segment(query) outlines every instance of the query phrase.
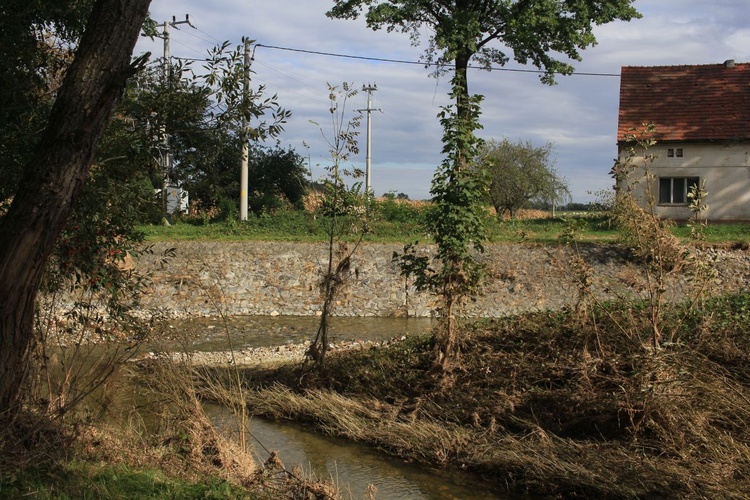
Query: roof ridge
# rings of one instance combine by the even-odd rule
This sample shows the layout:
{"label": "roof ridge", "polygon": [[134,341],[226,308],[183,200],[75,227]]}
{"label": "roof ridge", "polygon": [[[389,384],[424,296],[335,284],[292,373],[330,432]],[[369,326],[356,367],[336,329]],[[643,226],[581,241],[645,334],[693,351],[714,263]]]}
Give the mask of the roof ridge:
{"label": "roof ridge", "polygon": [[[621,68],[647,68],[651,69],[656,68],[688,68],[711,67],[726,67],[727,61],[732,60],[730,59],[721,63],[692,64],[664,65],[626,65]],[[750,65],[750,62],[738,62],[734,61],[734,66],[741,66]]]}

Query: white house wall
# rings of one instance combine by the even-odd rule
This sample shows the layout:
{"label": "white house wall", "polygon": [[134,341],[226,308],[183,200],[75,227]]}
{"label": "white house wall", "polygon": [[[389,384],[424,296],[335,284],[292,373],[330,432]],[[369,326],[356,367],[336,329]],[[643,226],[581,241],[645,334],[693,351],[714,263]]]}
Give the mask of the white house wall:
{"label": "white house wall", "polygon": [[[712,144],[676,143],[664,143],[655,145],[647,153],[657,155],[650,168],[656,179],[652,180],[652,192],[658,200],[658,177],[698,177],[705,182],[705,189],[708,193],[704,201],[710,208],[702,214],[706,219],[718,221],[750,221],[750,144],[746,143]],[[687,206],[662,205],[656,203],[655,212],[661,217],[685,220],[692,215]],[[645,204],[647,200],[645,182],[636,187],[636,194]],[[667,148],[683,150],[683,158],[667,156]],[[643,165],[643,157],[634,159],[636,165]],[[621,150],[619,159],[624,160],[626,153]],[[640,168],[640,174],[633,174],[642,176],[644,171]]]}

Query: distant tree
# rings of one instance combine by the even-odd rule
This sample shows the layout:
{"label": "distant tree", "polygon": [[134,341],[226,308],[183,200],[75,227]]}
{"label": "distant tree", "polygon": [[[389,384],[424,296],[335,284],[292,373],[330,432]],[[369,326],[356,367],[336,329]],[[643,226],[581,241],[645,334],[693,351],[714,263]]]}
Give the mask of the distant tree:
{"label": "distant tree", "polygon": [[403,192],[399,192],[397,195],[395,191],[390,191],[383,194],[382,197],[389,200],[409,200],[409,196]]}
{"label": "distant tree", "polygon": [[304,199],[309,187],[308,173],[305,159],[291,148],[284,150],[278,142],[274,148],[255,148],[250,152],[249,187],[251,194],[249,203],[255,213],[274,208],[286,202],[297,208],[302,208]]}
{"label": "distant tree", "polygon": [[593,202],[580,203],[582,202],[569,202],[564,207],[560,207],[560,209],[570,211],[585,212],[598,210],[596,206]]}
{"label": "distant tree", "polygon": [[500,142],[493,140],[486,142],[480,151],[477,160],[478,167],[487,171],[490,179],[489,197],[499,216],[507,212],[513,219],[518,210],[530,203],[543,204],[561,204],[567,202],[570,198],[567,181],[557,173],[552,157],[553,145],[548,143],[540,147],[535,147],[529,142],[513,142],[506,139]]}

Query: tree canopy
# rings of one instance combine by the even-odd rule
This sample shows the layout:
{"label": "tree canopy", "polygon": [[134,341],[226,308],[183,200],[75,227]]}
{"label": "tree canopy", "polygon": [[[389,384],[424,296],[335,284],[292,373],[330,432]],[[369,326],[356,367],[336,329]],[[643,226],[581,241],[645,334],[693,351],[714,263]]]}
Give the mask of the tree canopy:
{"label": "tree canopy", "polygon": [[537,148],[527,141],[512,142],[505,139],[500,142],[492,140],[485,143],[477,158],[477,167],[487,171],[490,179],[489,198],[498,215],[507,213],[514,218],[517,211],[531,202],[558,204],[566,202],[570,197],[566,180],[557,173],[552,156],[553,146],[550,142]]}
{"label": "tree canopy", "polygon": [[[144,177],[148,178],[153,188],[160,189],[165,184],[179,184],[190,192],[190,199],[203,209],[221,208],[226,213],[218,214],[224,218],[235,211],[231,207],[238,203],[243,115],[250,118],[253,127],[247,140],[253,143],[250,161],[261,162],[267,159],[266,149],[255,144],[258,140],[277,136],[290,113],[279,106],[275,96],[267,96],[264,87],[250,90],[247,101],[242,98],[242,54],[239,47],[233,49],[225,42],[211,50],[202,68],[194,68],[191,62],[172,64],[167,78],[163,72],[163,64],[152,65],[130,82],[123,99],[108,127],[97,154],[97,162],[107,163],[107,171],[128,173],[139,187]],[[257,192],[256,196],[269,202],[282,194],[277,188],[273,193],[265,193],[268,183],[259,188],[253,177],[250,184]],[[153,195],[145,206],[153,223],[165,215]],[[282,169],[276,176],[276,181],[282,181],[285,174],[291,175],[291,169]],[[293,194],[292,188],[287,188],[283,194]],[[165,161],[168,153],[173,161]],[[262,174],[255,168],[256,177]],[[293,193],[295,203],[299,196]]]}
{"label": "tree canopy", "polygon": [[421,28],[428,28],[430,34],[424,56],[425,63],[434,63],[440,72],[452,64],[464,92],[457,97],[461,113],[469,93],[466,77],[467,67],[472,60],[485,69],[491,69],[493,65],[503,66],[512,58],[520,64],[532,64],[542,71],[541,79],[545,83],[553,83],[555,74],[571,74],[574,69],[571,63],[557,55],[576,61],[581,60],[580,51],[597,43],[592,27],[621,19],[627,21],[641,16],[632,5],[634,0],[398,0],[382,2],[370,0],[334,0],[334,6],[327,14],[330,18],[355,19],[367,8],[365,16],[368,27],[374,30],[385,28],[389,31],[397,30],[410,34],[413,44],[420,44]]}

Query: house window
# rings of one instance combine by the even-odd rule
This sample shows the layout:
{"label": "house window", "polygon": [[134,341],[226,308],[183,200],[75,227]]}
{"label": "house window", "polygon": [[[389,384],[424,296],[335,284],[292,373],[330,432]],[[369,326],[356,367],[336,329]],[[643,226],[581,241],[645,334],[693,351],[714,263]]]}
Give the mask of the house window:
{"label": "house window", "polygon": [[683,148],[668,148],[667,151],[667,157],[670,158],[682,158],[683,156]]}
{"label": "house window", "polygon": [[688,199],[687,195],[690,191],[691,187],[699,184],[699,177],[659,177],[659,204],[688,205]]}

